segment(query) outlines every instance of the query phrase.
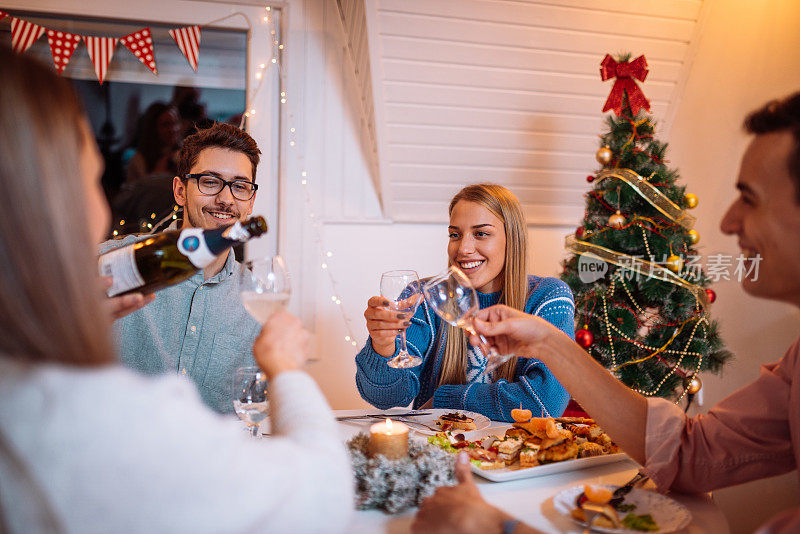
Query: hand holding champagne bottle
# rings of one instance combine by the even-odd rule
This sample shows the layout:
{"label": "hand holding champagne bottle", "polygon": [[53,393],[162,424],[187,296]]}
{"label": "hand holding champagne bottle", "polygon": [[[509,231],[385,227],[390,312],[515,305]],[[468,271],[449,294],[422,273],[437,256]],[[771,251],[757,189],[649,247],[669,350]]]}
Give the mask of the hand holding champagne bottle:
{"label": "hand holding champagne bottle", "polygon": [[171,285],[177,284],[189,278],[231,247],[267,232],[267,223],[263,217],[255,216],[243,222],[237,222],[230,226],[207,230],[196,228],[166,231],[130,245],[112,250],[100,256],[98,261],[101,276],[112,277],[113,283],[107,293],[109,297],[127,294],[133,292],[150,293]]}

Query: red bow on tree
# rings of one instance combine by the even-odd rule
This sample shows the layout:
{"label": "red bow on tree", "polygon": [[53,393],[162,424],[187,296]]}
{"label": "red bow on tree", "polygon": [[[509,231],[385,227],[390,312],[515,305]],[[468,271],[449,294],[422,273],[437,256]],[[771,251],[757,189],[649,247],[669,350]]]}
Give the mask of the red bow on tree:
{"label": "red bow on tree", "polygon": [[618,116],[622,114],[623,94],[627,92],[631,113],[635,116],[642,107],[650,112],[650,104],[634,79],[643,82],[648,74],[646,58],[642,55],[630,62],[624,62],[618,63],[612,56],[607,54],[601,63],[600,74],[603,81],[613,78],[617,78],[602,111],[613,110]]}

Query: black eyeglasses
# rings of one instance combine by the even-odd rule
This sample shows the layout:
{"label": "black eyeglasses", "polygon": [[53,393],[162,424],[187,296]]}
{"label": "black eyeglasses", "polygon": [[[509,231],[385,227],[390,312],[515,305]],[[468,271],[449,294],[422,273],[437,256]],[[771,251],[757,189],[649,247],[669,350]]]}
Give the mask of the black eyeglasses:
{"label": "black eyeglasses", "polygon": [[225,186],[228,186],[234,198],[243,201],[250,200],[258,189],[258,185],[248,180],[236,180],[228,181],[214,175],[198,173],[199,174],[188,174],[184,175],[184,179],[196,179],[198,184],[198,189],[202,194],[211,196],[218,194],[223,190]]}

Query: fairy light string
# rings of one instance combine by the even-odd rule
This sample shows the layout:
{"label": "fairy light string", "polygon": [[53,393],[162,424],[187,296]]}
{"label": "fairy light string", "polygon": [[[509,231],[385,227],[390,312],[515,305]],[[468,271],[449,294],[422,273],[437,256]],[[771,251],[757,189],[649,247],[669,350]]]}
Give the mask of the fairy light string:
{"label": "fairy light string", "polygon": [[[298,180],[302,190],[305,207],[304,212],[311,227],[316,250],[319,256],[318,265],[326,275],[332,289],[331,302],[337,306],[343,322],[346,333],[343,340],[354,347],[358,346],[351,321],[344,308],[337,280],[329,263],[334,254],[325,244],[310,191],[311,179],[310,173],[306,169],[303,152],[298,142],[298,134],[293,113],[287,113],[287,133],[288,145],[300,170]],[[256,84],[252,93],[248,95],[246,110],[242,118],[241,126],[244,126],[246,119],[256,114],[258,110],[253,103],[260,90],[270,68],[276,68],[279,79],[280,95],[280,103],[283,107],[289,103],[285,73],[281,60],[285,45],[280,42],[279,37],[271,11],[271,7],[266,6],[263,22],[270,25],[269,32],[271,57],[267,61],[258,65],[254,74]]]}

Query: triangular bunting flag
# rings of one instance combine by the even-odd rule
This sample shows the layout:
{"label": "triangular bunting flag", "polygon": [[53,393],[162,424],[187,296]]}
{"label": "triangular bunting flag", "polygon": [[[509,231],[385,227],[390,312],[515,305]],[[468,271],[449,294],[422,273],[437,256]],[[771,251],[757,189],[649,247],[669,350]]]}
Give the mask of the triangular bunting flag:
{"label": "triangular bunting flag", "polygon": [[169,30],[169,33],[173,38],[193,69],[197,71],[199,48],[201,35],[200,30],[200,26],[195,25]]}
{"label": "triangular bunting flag", "polygon": [[149,28],[144,28],[119,39],[126,48],[127,48],[146,66],[155,74],[158,75],[153,48],[153,42]]}
{"label": "triangular bunting flag", "polygon": [[101,85],[104,81],[108,66],[113,56],[114,50],[117,43],[118,39],[105,37],[88,37],[84,36],[89,56],[93,64],[98,79]]}
{"label": "triangular bunting flag", "polygon": [[26,51],[45,31],[44,27],[13,17],[11,19],[12,47],[14,51],[21,53]]}
{"label": "triangular bunting flag", "polygon": [[47,37],[53,59],[54,65],[59,75],[60,75],[69,62],[74,52],[81,40],[81,36],[75,34],[47,29]]}

